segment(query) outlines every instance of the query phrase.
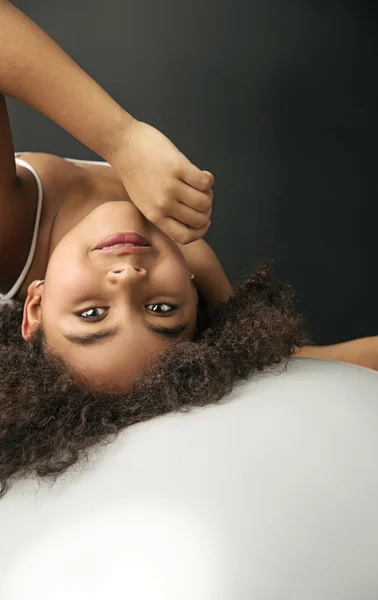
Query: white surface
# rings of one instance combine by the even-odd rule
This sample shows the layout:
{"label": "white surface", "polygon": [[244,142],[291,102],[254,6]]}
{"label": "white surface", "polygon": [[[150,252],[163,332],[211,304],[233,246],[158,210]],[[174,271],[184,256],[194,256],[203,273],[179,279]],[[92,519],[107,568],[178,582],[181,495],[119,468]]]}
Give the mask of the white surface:
{"label": "white surface", "polygon": [[374,600],[378,599],[378,373],[341,363],[297,358],[290,361],[287,372],[263,373],[235,390],[222,405],[213,405],[185,414],[170,415],[130,428],[81,471],[67,473],[51,488],[29,481],[17,482],[0,503],[0,600],[98,600],[102,599],[155,600]]}

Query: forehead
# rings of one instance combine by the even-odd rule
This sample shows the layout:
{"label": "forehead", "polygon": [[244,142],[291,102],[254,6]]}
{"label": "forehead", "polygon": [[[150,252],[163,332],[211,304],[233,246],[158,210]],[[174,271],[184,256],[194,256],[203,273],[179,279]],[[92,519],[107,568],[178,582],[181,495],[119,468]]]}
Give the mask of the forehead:
{"label": "forehead", "polygon": [[130,327],[125,327],[123,331],[110,338],[106,338],[92,346],[85,347],[68,341],[60,334],[58,340],[54,334],[53,339],[47,337],[47,343],[78,373],[87,380],[89,384],[100,388],[127,389],[136,377],[140,375],[150,362],[163,352],[185,339],[193,339],[196,323],[196,315],[180,338],[170,339],[163,335],[146,330],[144,326],[136,324]]}
{"label": "forehead", "polygon": [[191,325],[179,338],[171,340],[161,335],[145,330],[138,335],[120,334],[105,340],[94,346],[82,347],[65,340],[67,344],[64,348],[59,348],[59,353],[65,361],[71,365],[75,371],[88,380],[89,384],[100,388],[125,389],[131,385],[135,378],[140,375],[150,362],[164,351],[174,346],[182,340],[193,338],[195,326]]}

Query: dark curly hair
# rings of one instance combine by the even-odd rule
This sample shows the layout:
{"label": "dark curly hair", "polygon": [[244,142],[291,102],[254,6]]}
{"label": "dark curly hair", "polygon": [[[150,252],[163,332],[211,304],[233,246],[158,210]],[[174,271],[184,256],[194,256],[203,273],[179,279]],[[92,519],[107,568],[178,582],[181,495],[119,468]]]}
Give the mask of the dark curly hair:
{"label": "dark curly hair", "polygon": [[234,385],[271,366],[286,360],[285,367],[296,349],[312,344],[303,315],[294,313],[292,299],[296,292],[289,283],[269,281],[269,261],[260,260],[255,265],[251,275],[234,286],[233,295],[227,302],[206,306],[206,313],[199,311],[196,334],[194,340],[181,340],[155,358],[135,381],[127,394],[95,391],[78,379],[74,371],[47,347],[42,328],[38,330],[30,342],[26,343],[20,334],[23,308],[19,302],[3,303],[0,312],[0,497],[5,494],[11,479],[36,476],[55,481],[59,475],[81,458],[88,458],[91,447],[106,444],[114,440],[120,430],[137,423],[174,411],[188,411],[192,407],[218,402],[232,391]]}

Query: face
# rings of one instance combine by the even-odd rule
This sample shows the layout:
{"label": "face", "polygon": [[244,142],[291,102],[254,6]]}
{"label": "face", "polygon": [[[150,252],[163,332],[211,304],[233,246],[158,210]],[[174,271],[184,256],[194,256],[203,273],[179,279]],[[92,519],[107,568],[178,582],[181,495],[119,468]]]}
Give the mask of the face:
{"label": "face", "polygon": [[[44,283],[38,289],[31,283],[25,305],[22,332],[25,341],[31,339],[35,327],[42,324],[49,346],[96,388],[117,391],[127,390],[137,375],[142,373],[148,362],[180,339],[193,337],[196,323],[198,297],[185,258],[176,243],[144,217],[132,203],[116,201],[102,204],[90,212],[58,242],[50,257]],[[122,231],[138,233],[147,239],[151,247],[150,251],[142,254],[117,255],[93,249],[99,241],[111,234]]]}

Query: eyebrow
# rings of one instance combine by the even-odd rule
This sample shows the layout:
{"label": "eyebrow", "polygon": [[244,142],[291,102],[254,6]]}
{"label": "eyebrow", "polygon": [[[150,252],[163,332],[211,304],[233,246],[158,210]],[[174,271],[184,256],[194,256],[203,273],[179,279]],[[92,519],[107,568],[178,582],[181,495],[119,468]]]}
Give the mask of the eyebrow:
{"label": "eyebrow", "polygon": [[[92,345],[100,341],[113,336],[119,332],[118,326],[113,326],[98,332],[81,335],[73,333],[72,332],[63,334],[66,339],[74,343],[87,346]],[[154,325],[144,322],[146,329],[171,338],[176,338],[188,327],[188,323],[183,323],[179,324],[174,327],[168,327],[160,325]]]}

